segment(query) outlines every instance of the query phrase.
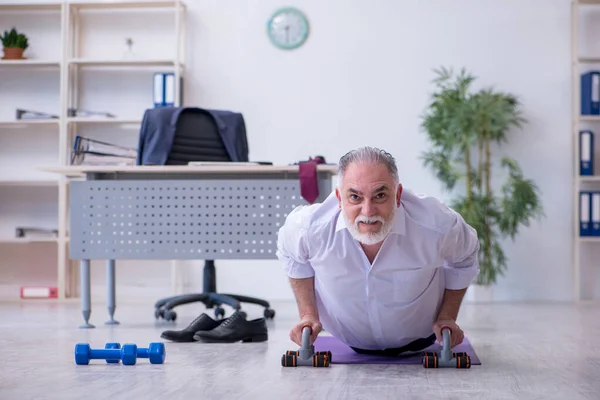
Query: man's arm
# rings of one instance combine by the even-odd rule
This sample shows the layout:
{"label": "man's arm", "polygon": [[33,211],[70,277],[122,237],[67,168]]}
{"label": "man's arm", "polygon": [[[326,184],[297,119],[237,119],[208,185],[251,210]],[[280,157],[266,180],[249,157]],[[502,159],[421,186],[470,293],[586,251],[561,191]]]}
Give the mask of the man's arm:
{"label": "man's arm", "polygon": [[445,290],[442,302],[440,309],[438,313],[437,320],[443,321],[448,320],[456,321],[462,300],[466,291],[466,287],[465,289],[454,290],[448,289]]}
{"label": "man's arm", "polygon": [[480,246],[476,230],[465,222],[461,215],[453,211],[454,217],[453,223],[450,230],[446,233],[441,246],[441,254],[444,261],[444,272],[447,291],[462,291],[462,294],[450,292],[448,299],[450,303],[462,300],[466,289],[478,275],[479,271],[478,253]]}
{"label": "man's arm", "polygon": [[287,216],[285,224],[279,229],[278,236],[277,257],[282,263],[290,282],[297,304],[300,320],[290,331],[290,339],[298,345],[302,345],[302,330],[304,326],[308,325],[312,328],[311,339],[312,344],[322,329],[318,313],[314,288],[315,274],[310,262],[310,258],[307,234],[307,229],[310,207],[296,209]]}
{"label": "man's arm", "polygon": [[445,263],[443,270],[446,284],[444,294],[433,329],[439,343],[442,343],[441,327],[448,326],[451,330],[451,347],[461,343],[464,337],[464,333],[456,323],[460,307],[467,288],[479,272],[478,256],[479,248],[479,242],[476,231],[464,221],[458,213],[454,213],[455,217],[451,228],[444,238],[441,250]]}
{"label": "man's arm", "polygon": [[297,303],[299,315],[301,320],[306,319],[319,320],[318,311],[316,305],[314,286],[314,277],[299,279],[289,278]]}
{"label": "man's arm", "polygon": [[281,262],[289,280],[298,304],[301,319],[304,314],[309,314],[316,315],[316,305],[314,289],[314,271],[310,262],[307,233],[310,207],[298,207],[289,214],[285,222],[278,232],[277,247],[276,255]]}

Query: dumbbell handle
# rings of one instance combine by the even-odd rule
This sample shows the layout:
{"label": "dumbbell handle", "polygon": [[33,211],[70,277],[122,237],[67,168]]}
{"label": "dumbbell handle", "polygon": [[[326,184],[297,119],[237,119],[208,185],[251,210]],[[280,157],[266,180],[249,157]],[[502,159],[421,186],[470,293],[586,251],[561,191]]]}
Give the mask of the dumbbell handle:
{"label": "dumbbell handle", "polygon": [[[137,357],[140,358],[149,358],[149,354],[150,350],[148,346],[148,348],[143,348],[137,347]],[[117,345],[118,345],[118,343],[114,343]],[[120,358],[120,354],[119,357],[117,358]]]}
{"label": "dumbbell handle", "polygon": [[122,355],[122,353],[121,349],[91,349],[89,352],[89,358],[92,359],[121,359]]}
{"label": "dumbbell handle", "polygon": [[137,351],[137,357],[140,358],[149,358],[149,348],[138,348]]}
{"label": "dumbbell handle", "polygon": [[312,331],[312,327],[308,326],[303,326],[302,331],[302,345],[298,352],[298,358],[303,360],[307,360],[312,359],[314,352],[314,346],[310,342],[311,335]]}
{"label": "dumbbell handle", "polygon": [[442,334],[443,344],[443,346],[441,352],[440,357],[442,360],[447,361],[451,360],[453,357],[451,345],[451,330],[449,327],[445,326],[441,329]]}

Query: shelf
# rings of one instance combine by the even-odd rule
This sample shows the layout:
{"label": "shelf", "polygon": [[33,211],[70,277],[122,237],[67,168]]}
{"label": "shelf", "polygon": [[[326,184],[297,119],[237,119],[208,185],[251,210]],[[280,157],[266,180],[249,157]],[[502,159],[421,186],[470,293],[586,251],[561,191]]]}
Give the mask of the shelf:
{"label": "shelf", "polygon": [[600,63],[600,57],[580,57],[579,59],[578,57],[578,62],[583,63]]}
{"label": "shelf", "polygon": [[578,117],[580,121],[595,121],[600,122],[600,115],[582,115]]}
{"label": "shelf", "polygon": [[54,237],[42,237],[38,238],[0,238],[0,244],[22,244],[43,243],[58,243],[58,238]]}
{"label": "shelf", "polygon": [[578,176],[579,181],[582,182],[600,182],[600,176]]}
{"label": "shelf", "polygon": [[[69,264],[68,243],[68,218],[69,184],[84,178],[89,169],[123,168],[123,166],[69,166],[72,143],[71,138],[78,131],[90,131],[100,136],[106,131],[112,138],[127,130],[127,134],[140,129],[143,119],[143,110],[149,107],[146,95],[136,104],[125,104],[125,108],[116,108],[117,118],[108,118],[98,115],[68,117],[66,109],[78,108],[89,102],[89,108],[104,111],[106,106],[95,102],[93,97],[100,97],[93,88],[89,94],[80,86],[89,73],[95,76],[107,74],[105,78],[118,86],[118,82],[110,79],[113,72],[143,75],[144,85],[140,90],[146,93],[149,76],[157,72],[174,72],[178,78],[185,75],[187,55],[187,28],[186,3],[195,0],[0,0],[0,14],[11,20],[11,15],[17,16],[36,28],[38,37],[48,41],[39,46],[50,46],[46,53],[23,60],[0,60],[0,75],[17,73],[22,70],[51,75],[42,78],[58,83],[58,99],[42,90],[38,102],[58,105],[57,111],[39,110],[62,118],[54,119],[35,119],[17,120],[13,111],[0,116],[0,138],[9,139],[9,146],[3,147],[3,156],[9,155],[4,164],[5,173],[0,176],[0,191],[15,205],[22,206],[25,214],[33,206],[20,204],[16,191],[31,196],[43,195],[49,211],[57,210],[59,238],[48,236],[15,238],[10,230],[0,236],[0,247],[33,245],[32,250],[50,252],[49,258],[56,257],[56,285],[61,299],[77,294],[77,283],[70,278],[68,272]],[[147,38],[150,52],[128,58],[119,51],[102,53],[92,51],[105,33],[109,40],[120,34],[141,34],[142,27],[158,38]],[[131,16],[140,20],[140,24],[130,27],[114,21],[115,12],[122,18]],[[165,49],[153,48],[152,42],[165,39],[170,42]],[[49,171],[43,172],[37,163],[48,163]],[[10,102],[12,93],[8,92],[1,96]],[[164,16],[166,20],[164,27],[158,19]],[[66,55],[57,54],[62,49],[66,50]],[[59,153],[54,157],[55,143]],[[175,94],[179,93],[180,87],[176,85]],[[191,167],[187,171],[204,169]],[[61,78],[56,82],[55,72]],[[163,36],[157,29],[166,31]],[[15,172],[18,166],[23,172]],[[23,247],[25,252],[29,252],[28,247]],[[149,23],[147,17],[154,18]],[[36,21],[41,16],[43,21]]]}
{"label": "shelf", "polygon": [[66,3],[72,7],[82,10],[87,9],[123,9],[132,8],[136,9],[143,8],[171,8],[176,7],[179,3],[183,7],[185,7],[185,3],[174,0],[142,0],[138,1],[132,0],[127,1],[111,0],[104,1],[69,1]]}
{"label": "shelf", "polygon": [[71,124],[88,124],[92,125],[107,124],[113,125],[122,124],[133,124],[137,125],[141,124],[141,120],[139,119],[110,118],[90,117],[78,117],[74,118],[68,118],[67,122]]}
{"label": "shelf", "polygon": [[600,243],[600,235],[599,237],[589,236],[591,237],[579,236],[579,240],[580,242],[595,243]]}
{"label": "shelf", "polygon": [[[67,121],[70,124],[88,124],[99,125],[103,124],[110,125],[133,124],[138,125],[142,122],[140,118],[112,118],[90,117],[78,117],[74,118],[68,118]],[[6,127],[15,128],[46,125],[51,126],[53,125],[58,126],[60,121],[59,119],[49,119],[39,120],[33,119],[35,120],[24,120],[4,121],[0,121],[0,127]]]}
{"label": "shelf", "polygon": [[4,121],[0,121],[0,127],[17,127],[15,128],[22,127],[34,126],[47,125],[54,125],[58,126],[60,119],[45,119],[41,120],[34,119],[36,120],[24,120]]}
{"label": "shelf", "polygon": [[49,10],[60,11],[63,4],[63,2],[36,2],[18,1],[20,2],[6,3],[0,3],[0,10],[5,11],[26,11]]}
{"label": "shelf", "polygon": [[60,67],[61,62],[57,61],[41,60],[36,59],[14,60],[0,60],[0,66],[19,66],[24,67],[22,66],[43,67]]}
{"label": "shelf", "polygon": [[145,59],[131,60],[89,59],[71,59],[68,64],[93,67],[117,67],[130,66],[128,67],[137,66],[160,67],[173,67],[176,65],[176,61],[172,59]]}
{"label": "shelf", "polygon": [[0,187],[10,186],[14,186],[27,187],[25,186],[34,187],[54,187],[58,185],[58,180],[54,179],[49,179],[27,180],[4,180],[0,179]]}

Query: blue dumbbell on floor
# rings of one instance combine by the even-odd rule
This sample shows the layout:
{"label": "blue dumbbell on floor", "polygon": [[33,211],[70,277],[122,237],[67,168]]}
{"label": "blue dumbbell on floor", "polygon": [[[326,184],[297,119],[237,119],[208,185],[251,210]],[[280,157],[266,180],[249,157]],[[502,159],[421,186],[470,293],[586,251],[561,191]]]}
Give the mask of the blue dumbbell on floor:
{"label": "blue dumbbell on floor", "polygon": [[121,360],[126,365],[135,365],[137,358],[137,346],[134,344],[126,344],[120,349],[91,349],[90,345],[86,343],[80,343],[75,346],[75,361],[77,365],[88,365],[90,360],[94,359],[117,360]]}
{"label": "blue dumbbell on floor", "polygon": [[124,344],[122,348],[119,343],[107,343],[104,349],[91,349],[90,345],[86,343],[80,343],[75,346],[75,360],[77,365],[88,365],[91,359],[104,359],[108,363],[118,363],[122,361],[124,365],[135,365],[138,358],[148,358],[152,364],[163,364],[166,356],[165,348],[163,343],[151,343],[149,348],[139,348],[134,344]]}
{"label": "blue dumbbell on floor", "polygon": [[[136,354],[137,358],[148,358],[151,364],[163,364],[166,357],[166,351],[164,343],[160,342],[151,342],[148,348],[137,348]],[[121,347],[120,343],[116,342],[110,342],[105,344],[105,349],[120,349]],[[120,359],[107,359],[107,363],[119,363]]]}

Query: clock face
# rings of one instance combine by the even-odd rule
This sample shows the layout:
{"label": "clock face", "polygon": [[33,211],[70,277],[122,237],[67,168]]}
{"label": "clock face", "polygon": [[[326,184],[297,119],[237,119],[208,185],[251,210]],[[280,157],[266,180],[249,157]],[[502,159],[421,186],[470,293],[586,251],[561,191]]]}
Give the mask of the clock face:
{"label": "clock face", "polygon": [[308,36],[309,26],[308,21],[302,12],[294,8],[285,8],[276,11],[270,19],[267,25],[267,32],[272,43],[276,46],[282,49],[294,49],[302,45],[306,40]]}

